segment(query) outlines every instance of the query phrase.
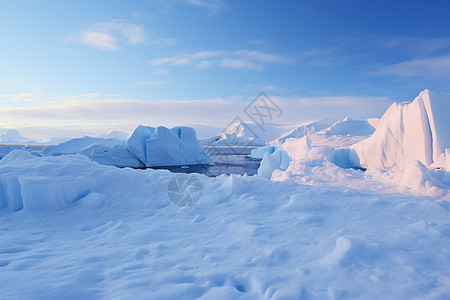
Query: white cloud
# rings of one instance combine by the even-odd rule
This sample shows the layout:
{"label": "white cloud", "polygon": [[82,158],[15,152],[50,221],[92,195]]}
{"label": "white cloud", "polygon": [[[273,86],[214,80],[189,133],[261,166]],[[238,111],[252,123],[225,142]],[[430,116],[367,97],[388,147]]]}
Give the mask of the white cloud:
{"label": "white cloud", "polygon": [[220,61],[220,66],[227,68],[240,69],[245,69],[262,70],[263,66],[259,64],[253,62],[249,60],[243,59],[237,59],[225,58]]}
{"label": "white cloud", "polygon": [[[0,107],[0,128],[6,122],[10,123],[28,121],[35,125],[52,123],[56,126],[70,122],[78,124],[99,123],[117,124],[118,128],[123,124],[142,124],[192,123],[193,119],[196,123],[213,124],[227,124],[239,116],[245,121],[249,121],[243,111],[252,99],[247,102],[219,98],[192,100],[171,100],[149,101],[134,99],[101,100],[96,97],[69,97],[73,100],[61,102],[55,101],[42,103],[33,107],[25,107],[17,106],[12,103],[7,107]],[[385,97],[351,96],[335,96],[329,97],[293,98],[271,97],[284,112],[281,119],[269,120],[274,123],[293,124],[316,119],[327,118],[342,119],[347,116],[358,118],[380,117],[393,101]]]}
{"label": "white cloud", "polygon": [[258,51],[243,50],[231,51],[201,51],[193,53],[184,53],[170,57],[164,57],[152,59],[148,61],[151,65],[158,66],[168,65],[177,66],[183,66],[192,65],[198,68],[204,68],[216,66],[227,68],[257,70],[262,70],[266,64],[284,63],[290,61],[290,59],[277,54],[269,53]]}
{"label": "white cloud", "polygon": [[40,101],[38,96],[32,93],[20,93],[18,94],[12,94],[4,95],[0,95],[0,100],[7,101],[9,100],[10,101],[17,103],[39,103]]}
{"label": "white cloud", "polygon": [[118,42],[116,38],[110,34],[101,32],[85,32],[80,35],[80,39],[82,43],[89,46],[93,46],[102,50],[117,50],[120,48]]}
{"label": "white cloud", "polygon": [[442,54],[442,52],[448,52],[450,48],[450,38],[448,37],[431,38],[415,37],[392,37],[390,38],[384,38],[377,40],[377,44],[383,48],[390,49],[398,49],[404,52],[409,53],[421,58],[433,55]]}
{"label": "white cloud", "polygon": [[438,78],[442,76],[450,74],[450,54],[445,56],[438,56],[426,58],[418,59],[411,60],[389,65],[383,66],[371,74],[378,75],[391,75],[401,77],[429,77]]}
{"label": "white cloud", "polygon": [[216,14],[223,10],[227,8],[226,4],[223,1],[219,0],[186,0],[186,3],[190,5],[198,7],[204,9],[209,13],[212,14]]}
{"label": "white cloud", "polygon": [[165,81],[151,81],[141,80],[143,81],[138,81],[137,84],[142,85],[151,86],[155,86],[162,85],[168,83]]}
{"label": "white cloud", "polygon": [[141,25],[129,23],[114,20],[112,21],[95,23],[83,30],[72,34],[68,37],[64,39],[67,42],[77,42],[103,50],[112,51],[121,49],[126,44],[134,45],[146,43],[151,44],[166,43],[171,42],[171,39],[164,39],[151,41],[147,40],[146,33],[144,27]]}
{"label": "white cloud", "polygon": [[167,69],[158,69],[153,72],[154,75],[164,75],[169,73],[171,71]]}

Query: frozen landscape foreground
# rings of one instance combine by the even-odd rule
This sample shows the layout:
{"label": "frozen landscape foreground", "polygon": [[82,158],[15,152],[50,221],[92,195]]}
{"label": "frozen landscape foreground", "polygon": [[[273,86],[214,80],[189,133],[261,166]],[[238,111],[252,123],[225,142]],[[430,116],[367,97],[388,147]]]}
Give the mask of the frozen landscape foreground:
{"label": "frozen landscape foreground", "polygon": [[[383,185],[373,185],[371,190],[354,182],[353,188],[334,186],[319,186],[270,181],[260,177],[234,176],[207,177],[193,174],[201,185],[201,194],[194,205],[182,208],[172,203],[168,195],[168,185],[177,176],[165,170],[146,170],[120,169],[95,163],[80,155],[51,157],[36,157],[24,151],[14,151],[0,161],[0,173],[10,175],[0,177],[3,199],[9,199],[0,212],[0,276],[2,299],[315,299],[378,298],[407,299],[443,299],[450,296],[450,205],[448,201],[436,198],[387,191]],[[362,171],[340,168],[341,175],[358,179]]]}

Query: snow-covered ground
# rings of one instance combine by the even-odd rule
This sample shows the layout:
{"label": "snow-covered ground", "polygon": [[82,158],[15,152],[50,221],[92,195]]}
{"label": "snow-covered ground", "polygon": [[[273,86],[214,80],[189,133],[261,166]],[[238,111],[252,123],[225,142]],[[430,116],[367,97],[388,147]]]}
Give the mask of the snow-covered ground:
{"label": "snow-covered ground", "polygon": [[[141,127],[127,142],[102,138],[85,138],[50,148],[42,154],[18,150],[12,151],[0,160],[0,299],[381,299],[450,299],[450,152],[448,142],[448,122],[442,117],[448,109],[441,97],[431,96],[428,110],[414,110],[415,104],[400,104],[401,109],[391,108],[380,120],[353,120],[349,118],[336,123],[313,122],[292,128],[273,140],[269,147],[252,151],[252,155],[263,159],[258,176],[224,175],[213,177],[197,174],[175,174],[165,170],[119,168],[98,163],[87,149],[107,150],[118,145],[144,163],[148,162],[153,148],[159,153],[176,138],[186,137],[168,150],[197,153],[198,145],[192,130],[180,128],[172,130]],[[367,164],[353,165],[356,151],[362,161],[380,162],[377,152],[381,146],[385,153],[393,153],[402,167],[392,168]],[[403,151],[412,143],[408,131],[416,128],[420,140],[431,141],[415,152]],[[224,140],[240,136],[246,141],[250,138],[241,123]],[[427,122],[410,122],[403,110],[426,117]],[[371,144],[372,152],[357,151],[359,146]],[[429,94],[426,90],[420,96],[425,103]],[[154,133],[158,130],[162,132],[159,141]],[[349,167],[368,167],[366,171]],[[395,132],[385,140],[386,132]],[[396,109],[402,114],[391,113]]]}
{"label": "snow-covered ground", "polygon": [[[442,199],[390,192],[379,185],[370,190],[356,185],[352,188],[326,185],[315,186],[286,182],[269,181],[259,177],[235,176],[208,177],[194,174],[202,186],[201,195],[194,205],[182,208],[169,201],[167,186],[176,175],[164,170],[145,170],[119,169],[94,163],[81,156],[36,157],[21,151],[12,153],[0,162],[1,173],[16,174],[1,178],[3,194],[7,185],[10,198],[19,197],[18,183],[22,185],[23,209],[13,211],[6,206],[1,212],[0,235],[0,271],[2,299],[193,299],[265,299],[340,299],[344,298],[443,299],[450,296],[450,237],[449,202]],[[341,169],[348,174],[358,171]]]}

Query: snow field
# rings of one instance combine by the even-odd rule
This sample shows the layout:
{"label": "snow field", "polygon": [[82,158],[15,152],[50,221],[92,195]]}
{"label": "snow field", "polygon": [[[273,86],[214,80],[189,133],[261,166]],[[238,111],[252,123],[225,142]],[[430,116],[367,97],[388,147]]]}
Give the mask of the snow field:
{"label": "snow field", "polygon": [[[36,157],[18,151],[10,154],[1,167],[25,176],[42,176],[52,163],[66,163],[46,175],[48,180],[70,172],[72,176],[95,176],[96,184],[88,187],[88,194],[61,207],[59,203],[41,197],[32,199],[46,203],[13,212],[6,208],[0,211],[2,218],[0,226],[0,273],[3,299],[80,299],[116,298],[151,299],[296,299],[300,297],[311,299],[365,298],[374,299],[387,296],[398,299],[441,299],[450,295],[448,283],[450,276],[449,256],[450,236],[449,206],[447,201],[432,198],[341,187],[320,187],[284,182],[271,182],[262,178],[242,176],[221,176],[213,178],[195,174],[203,186],[202,195],[196,205],[181,208],[171,203],[165,188],[174,175],[167,171],[122,169],[99,165],[80,156]],[[48,183],[45,195],[58,194],[64,188]],[[76,182],[66,189],[81,191]],[[31,185],[29,189],[36,188],[35,193],[40,192],[39,187]],[[30,162],[37,167],[29,170]]]}

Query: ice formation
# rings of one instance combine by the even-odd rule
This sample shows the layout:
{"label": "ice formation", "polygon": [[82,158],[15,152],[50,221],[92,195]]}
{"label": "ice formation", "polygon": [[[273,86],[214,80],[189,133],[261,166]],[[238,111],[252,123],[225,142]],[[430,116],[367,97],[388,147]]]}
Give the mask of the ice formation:
{"label": "ice formation", "polygon": [[255,158],[259,158],[262,154],[262,160],[260,166],[258,170],[258,175],[266,178],[270,179],[273,171],[277,169],[286,170],[289,166],[290,161],[295,160],[305,159],[311,146],[311,142],[308,136],[305,136],[299,139],[293,138],[288,139],[280,146],[267,146],[260,149],[256,149],[252,152],[251,156]]}
{"label": "ice formation", "polygon": [[72,139],[61,144],[48,146],[43,151],[45,155],[58,156],[72,154],[81,154],[101,164],[122,167],[136,167],[169,166],[185,165],[206,164],[210,162],[209,157],[198,143],[194,129],[187,127],[176,127],[169,129],[165,127],[149,127],[140,125],[135,130],[130,138],[126,141],[114,138],[99,138],[87,137]]}
{"label": "ice formation", "polygon": [[135,130],[127,142],[127,149],[132,154],[147,167],[156,166],[168,166],[185,165],[206,164],[210,163],[210,159],[208,155],[199,144],[194,129],[189,127],[176,127],[169,129],[163,126],[155,127],[149,127],[140,125]]}
{"label": "ice formation", "polygon": [[416,159],[426,166],[444,167],[446,158],[445,149],[450,147],[450,95],[441,93],[424,90],[415,99],[412,103],[393,103],[380,120],[378,127],[371,137],[358,143],[351,148],[355,151],[350,158],[354,164],[364,167],[375,167],[386,170],[397,168],[403,169]]}

